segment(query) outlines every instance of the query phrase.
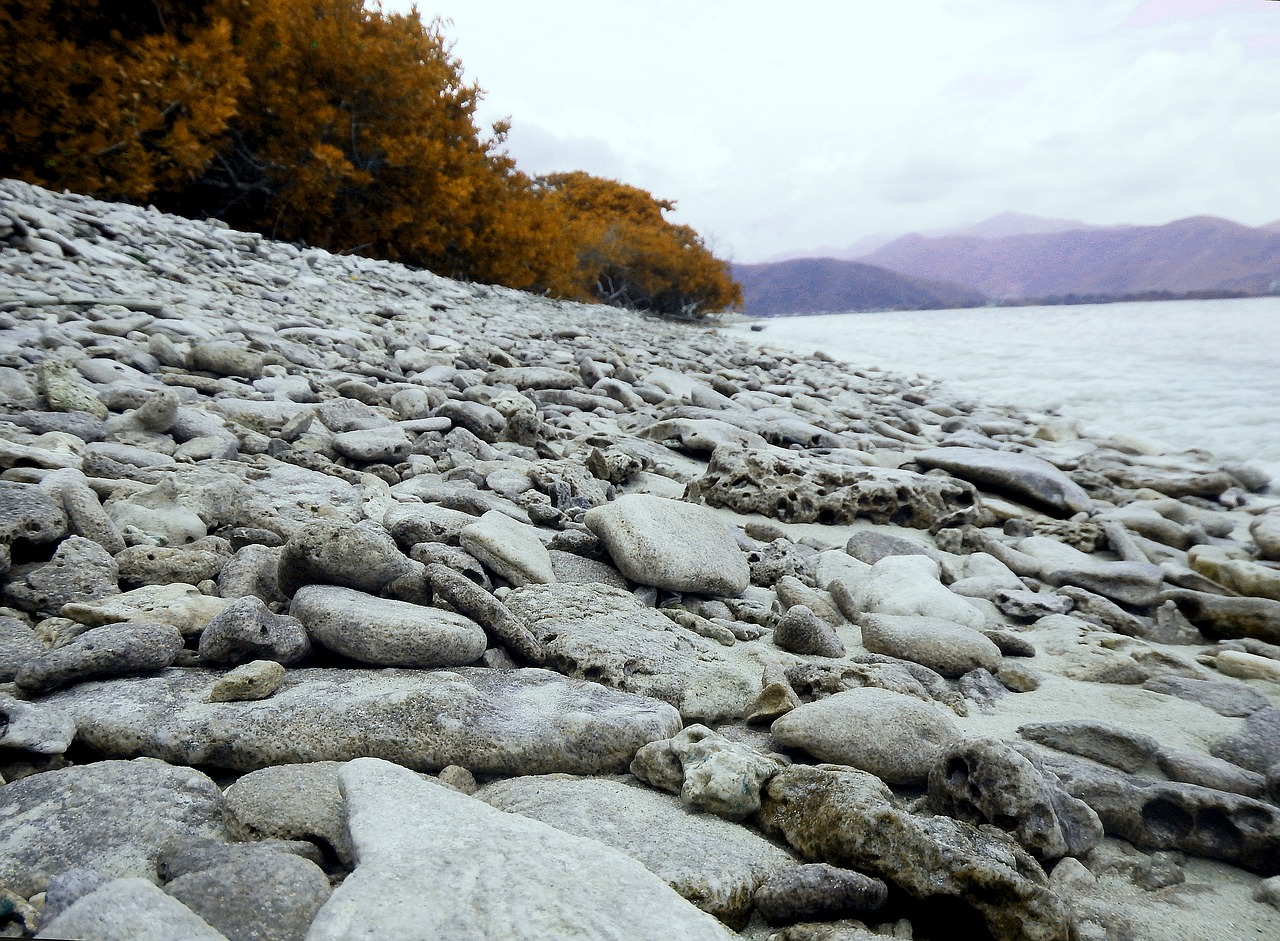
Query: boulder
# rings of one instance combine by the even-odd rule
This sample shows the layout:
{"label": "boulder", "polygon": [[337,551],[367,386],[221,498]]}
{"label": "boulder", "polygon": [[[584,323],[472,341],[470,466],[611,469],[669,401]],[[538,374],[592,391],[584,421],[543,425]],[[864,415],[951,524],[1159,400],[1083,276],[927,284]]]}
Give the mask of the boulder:
{"label": "boulder", "polygon": [[556,580],[548,552],[532,527],[517,521],[497,510],[490,510],[477,520],[463,527],[459,533],[460,545],[495,574],[515,586],[550,583]]}
{"label": "boulder", "polygon": [[220,613],[214,616],[200,634],[198,650],[201,663],[213,666],[234,666],[257,660],[271,660],[283,665],[294,664],[311,652],[311,643],[301,622],[295,617],[276,614],[270,611],[261,599],[255,596],[243,596],[229,601]]}
{"label": "boulder", "polygon": [[164,890],[232,941],[303,941],[316,914],[332,893],[328,878],[314,862],[291,854],[259,854],[181,875],[166,884]]}
{"label": "boulder", "polygon": [[625,778],[585,778],[562,775],[513,778],[484,786],[474,795],[495,808],[532,818],[578,836],[599,841],[636,859],[696,906],[732,926],[742,928],[751,912],[754,893],[763,882],[796,866],[795,857],[751,829],[733,824],[713,814],[700,813],[670,795],[657,793]]}
{"label": "boulder", "polygon": [[868,651],[911,661],[928,667],[945,677],[956,678],[975,669],[997,670],[1002,662],[1001,649],[991,640],[978,631],[942,618],[869,614],[861,619],[862,643]]}
{"label": "boulder", "polygon": [[50,649],[25,662],[16,673],[14,681],[26,693],[42,693],[89,678],[160,670],[172,664],[183,647],[183,639],[177,628],[170,625],[141,623],[121,623],[92,628],[63,646]]}
{"label": "boulder", "polygon": [[244,775],[228,786],[224,793],[228,812],[228,826],[238,840],[261,841],[305,841],[349,868],[354,864],[355,854],[346,826],[338,775],[345,762],[320,760],[304,763],[279,765],[260,769]]}
{"label": "boulder", "polygon": [[860,613],[927,617],[946,620],[977,630],[986,627],[986,617],[974,604],[947,589],[939,580],[939,564],[924,555],[887,556],[876,562],[852,591],[853,602]]}
{"label": "boulder", "polygon": [[231,941],[191,910],[146,879],[133,877],[113,880],[81,897],[46,924],[36,937],[56,940],[73,938],[102,941]]}

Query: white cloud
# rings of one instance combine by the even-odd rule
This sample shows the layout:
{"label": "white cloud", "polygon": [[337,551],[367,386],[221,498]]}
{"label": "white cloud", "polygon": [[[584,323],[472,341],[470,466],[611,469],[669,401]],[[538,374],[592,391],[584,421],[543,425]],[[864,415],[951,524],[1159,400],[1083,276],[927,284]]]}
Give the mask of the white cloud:
{"label": "white cloud", "polygon": [[623,180],[679,202],[677,217],[744,262],[807,246],[848,244],[869,233],[926,229],[971,222],[1008,209],[1096,222],[1160,222],[1195,213],[1217,213],[1257,225],[1280,216],[1269,158],[1280,150],[1280,44],[1271,41],[1280,22],[1280,4],[1251,0],[1099,0],[1083,5],[1044,0],[924,0],[911,4],[850,4],[797,0],[782,7],[757,0],[645,0],[563,0],[535,5],[523,0],[442,0],[429,10],[454,19],[447,31],[467,71],[487,92],[480,118],[513,117],[510,151],[529,172],[577,168]]}

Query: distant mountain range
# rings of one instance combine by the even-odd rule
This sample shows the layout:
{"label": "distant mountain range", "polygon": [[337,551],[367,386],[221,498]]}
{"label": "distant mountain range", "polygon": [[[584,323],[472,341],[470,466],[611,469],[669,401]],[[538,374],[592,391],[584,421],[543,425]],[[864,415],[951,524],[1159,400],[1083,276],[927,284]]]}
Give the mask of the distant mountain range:
{"label": "distant mountain range", "polygon": [[743,287],[746,313],[759,316],[850,310],[939,308],[1015,302],[1067,303],[1194,296],[1240,296],[1280,293],[1280,220],[1257,228],[1210,216],[1193,217],[1157,226],[1094,226],[1074,221],[1005,213],[969,227],[901,236],[868,249],[865,241],[855,247],[865,252],[858,258],[791,259],[755,265],[736,265],[733,272]]}

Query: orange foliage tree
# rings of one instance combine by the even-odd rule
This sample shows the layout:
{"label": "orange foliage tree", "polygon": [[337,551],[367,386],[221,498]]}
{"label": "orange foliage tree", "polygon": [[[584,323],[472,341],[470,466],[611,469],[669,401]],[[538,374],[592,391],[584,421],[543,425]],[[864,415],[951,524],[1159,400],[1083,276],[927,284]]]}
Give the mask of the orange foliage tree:
{"label": "orange foliage tree", "polygon": [[732,279],[728,265],[714,256],[691,227],[669,223],[662,214],[675,209],[675,202],[658,199],[643,189],[578,171],[548,175],[537,180],[542,191],[566,218],[577,253],[577,282],[600,301],[675,316],[693,317],[741,303],[741,289]]}
{"label": "orange foliage tree", "polygon": [[145,199],[158,190],[183,185],[204,168],[236,108],[237,99],[246,87],[241,60],[233,53],[229,22],[205,15],[202,5],[146,0],[3,0],[0,4],[0,33],[5,51],[0,60],[0,173],[48,186],[71,188],[99,196]]}
{"label": "orange foliage tree", "polygon": [[443,274],[583,300],[599,300],[672,314],[697,314],[740,301],[737,287],[691,228],[670,225],[661,214],[674,206],[621,183],[572,172],[531,181],[504,151],[505,121],[483,136],[474,119],[480,89],[466,81],[438,22],[367,8],[358,0],[0,0],[0,36],[16,54],[0,61],[0,106],[11,119],[0,123],[0,173],[111,198],[148,199],[165,209],[193,216],[212,215],[274,237],[426,267]]}

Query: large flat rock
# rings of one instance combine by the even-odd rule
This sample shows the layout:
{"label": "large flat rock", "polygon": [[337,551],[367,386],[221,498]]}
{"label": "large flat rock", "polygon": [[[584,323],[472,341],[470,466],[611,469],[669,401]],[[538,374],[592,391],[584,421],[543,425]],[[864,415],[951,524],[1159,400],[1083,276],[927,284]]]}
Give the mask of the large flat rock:
{"label": "large flat rock", "polygon": [[502,671],[479,668],[434,671],[386,670],[370,671],[315,668],[289,671],[279,690],[268,700],[216,703],[204,701],[218,673],[174,668],[150,677],[88,682],[48,697],[44,701],[76,719],[79,741],[111,757],[153,756],[176,764],[207,765],[246,771],[279,764],[376,756],[419,770],[437,770],[454,763],[478,773],[521,774],[562,772],[586,774],[624,771],[640,746],[673,735],[681,726],[679,714],[671,705],[536,669]]}
{"label": "large flat rock", "polygon": [[317,914],[306,941],[351,941],[375,938],[472,941],[572,938],[581,941],[636,941],[678,938],[684,941],[723,941],[733,936],[712,917],[697,909],[634,859],[599,842],[572,835],[536,820],[497,810],[482,802],[377,759],[358,759],[339,772],[348,825],[357,852],[357,867]]}
{"label": "large flat rock", "polygon": [[541,821],[569,833],[596,840],[634,857],[688,900],[731,925],[745,925],[756,888],[769,877],[799,864],[795,857],[754,830],[708,813],[699,813],[685,805],[678,797],[643,787],[626,778],[586,778],[563,775],[518,777],[489,784],[475,795],[493,807]]}

